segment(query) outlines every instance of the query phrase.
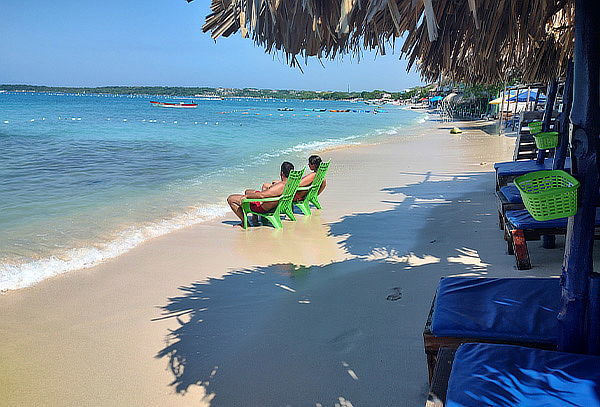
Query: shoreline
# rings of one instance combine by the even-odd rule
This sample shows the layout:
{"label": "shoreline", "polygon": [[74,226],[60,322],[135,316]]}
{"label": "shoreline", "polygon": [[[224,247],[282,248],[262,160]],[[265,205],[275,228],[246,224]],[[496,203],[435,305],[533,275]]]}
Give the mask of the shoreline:
{"label": "shoreline", "polygon": [[[234,217],[207,222],[158,237],[117,258],[91,268],[47,279],[33,286],[0,295],[0,306],[5,312],[0,328],[4,332],[0,355],[0,381],[6,384],[0,396],[9,405],[81,405],[93,400],[95,405],[202,405],[211,406],[316,405],[331,406],[348,402],[354,405],[391,405],[401,400],[407,407],[424,403],[427,386],[426,366],[421,333],[438,279],[445,275],[544,276],[560,274],[561,249],[549,251],[530,245],[530,253],[537,265],[527,272],[515,272],[513,258],[504,254],[504,242],[496,224],[492,163],[510,158],[513,139],[485,134],[477,128],[481,123],[434,123],[436,128],[363,148],[348,148],[328,152],[334,161],[322,201],[324,209],[277,230],[261,226],[245,231],[229,226]],[[459,135],[447,134],[456,125],[465,131]]]}
{"label": "shoreline", "polygon": [[[7,276],[6,280],[0,282],[0,295],[10,291],[23,289],[64,274],[69,274],[94,267],[117,258],[154,239],[180,230],[207,222],[221,222],[230,211],[224,199],[211,205],[191,206],[166,218],[148,220],[142,224],[129,226],[107,233],[113,236],[110,240],[94,241],[85,242],[81,245],[22,263],[8,263],[0,264],[0,276]],[[421,130],[430,119],[428,118],[418,124],[402,125],[389,130],[376,129],[367,135],[359,136],[349,136],[341,139],[312,142],[302,142],[283,151],[284,155],[306,150],[307,153],[326,154],[333,151],[356,147],[366,147],[405,137],[404,132]],[[321,146],[312,151],[306,147]],[[13,280],[8,276],[14,276]]]}

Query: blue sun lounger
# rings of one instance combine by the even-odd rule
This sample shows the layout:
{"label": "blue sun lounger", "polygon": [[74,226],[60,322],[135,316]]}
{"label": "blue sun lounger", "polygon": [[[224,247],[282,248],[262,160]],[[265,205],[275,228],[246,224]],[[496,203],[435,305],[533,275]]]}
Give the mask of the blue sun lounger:
{"label": "blue sun lounger", "polygon": [[[517,177],[521,175],[536,171],[545,170],[552,170],[553,159],[546,159],[542,164],[538,164],[536,160],[502,162],[493,164],[496,174],[496,190],[497,190],[506,185]],[[571,162],[570,158],[566,158],[565,165],[565,170],[569,170],[571,167]]]}
{"label": "blue sun lounger", "polygon": [[430,376],[432,378],[438,352],[442,347],[457,348],[461,343],[480,342],[505,343],[547,349],[556,349],[558,326],[557,316],[560,308],[561,289],[559,278],[491,278],[469,277],[447,277],[440,280],[424,332],[424,345]]}
{"label": "blue sun lounger", "polygon": [[557,406],[584,407],[600,407],[600,357],[559,352],[508,345],[469,343],[460,346],[455,354],[449,378],[446,396],[446,407],[534,407]]}
{"label": "blue sun lounger", "polygon": [[[516,265],[519,270],[531,269],[531,264],[527,245],[527,241],[536,240],[540,240],[541,236],[548,236],[565,235],[567,227],[567,218],[563,218],[546,221],[538,221],[533,218],[526,209],[508,210],[504,213],[504,237],[507,243],[507,253],[515,256]],[[597,210],[595,224],[596,227],[595,236],[600,238],[600,211]]]}
{"label": "blue sun lounger", "polygon": [[514,184],[510,184],[500,187],[496,192],[497,199],[498,217],[498,224],[500,229],[504,231],[505,217],[505,213],[510,210],[525,209],[522,198],[518,189]]}

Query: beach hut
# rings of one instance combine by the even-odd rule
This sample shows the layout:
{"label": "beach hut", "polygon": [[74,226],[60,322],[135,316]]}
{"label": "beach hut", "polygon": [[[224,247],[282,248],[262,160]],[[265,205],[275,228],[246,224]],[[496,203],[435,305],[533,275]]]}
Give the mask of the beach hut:
{"label": "beach hut", "polygon": [[213,0],[203,31],[210,31],[213,38],[240,32],[270,53],[282,53],[290,64],[297,65],[300,59],[310,57],[335,58],[344,54],[359,54],[363,48],[375,49],[383,55],[394,39],[404,35],[405,41],[401,50],[408,58],[410,66],[417,65],[424,79],[434,81],[440,78],[477,83],[506,83],[509,78],[519,77],[526,81],[540,81],[551,84],[546,94],[550,105],[556,94],[557,78],[566,76],[570,59],[573,58],[573,91],[570,121],[562,120],[560,127],[571,124],[571,154],[575,164],[573,174],[581,183],[579,194],[580,204],[576,215],[569,219],[562,283],[562,308],[560,314],[559,348],[564,351],[600,354],[600,276],[593,272],[592,250],[599,181],[600,82],[600,4],[595,0],[533,0],[525,2],[512,0],[499,3],[493,0],[426,0],[350,1],[282,0],[275,2],[263,0]]}

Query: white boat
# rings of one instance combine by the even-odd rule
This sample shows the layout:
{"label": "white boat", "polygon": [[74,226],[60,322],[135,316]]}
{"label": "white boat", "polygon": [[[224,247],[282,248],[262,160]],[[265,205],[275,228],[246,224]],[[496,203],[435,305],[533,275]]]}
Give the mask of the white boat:
{"label": "white boat", "polygon": [[172,103],[164,102],[150,101],[150,103],[154,106],[160,107],[177,108],[195,108],[199,105],[195,103]]}

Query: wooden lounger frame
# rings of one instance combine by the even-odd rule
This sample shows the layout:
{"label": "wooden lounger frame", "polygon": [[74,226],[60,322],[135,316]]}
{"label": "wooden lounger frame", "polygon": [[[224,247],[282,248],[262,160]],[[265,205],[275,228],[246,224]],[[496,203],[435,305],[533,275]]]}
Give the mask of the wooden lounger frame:
{"label": "wooden lounger frame", "polygon": [[[566,228],[523,229],[516,228],[506,217],[504,211],[503,219],[504,238],[507,244],[507,254],[515,256],[516,266],[518,270],[527,270],[532,268],[527,245],[527,241],[539,240],[544,236],[551,236],[566,235]],[[595,228],[594,239],[600,240],[600,226]],[[551,246],[544,246],[547,248],[554,248]]]}
{"label": "wooden lounger frame", "polygon": [[497,170],[496,173],[496,191],[499,191],[501,187],[505,186],[512,182],[513,180],[519,176],[520,175],[499,175]]}
{"label": "wooden lounger frame", "polygon": [[434,297],[423,333],[424,343],[424,349],[426,354],[430,385],[432,382],[435,368],[438,357],[438,353],[441,348],[457,349],[462,343],[485,343],[508,344],[534,348],[550,350],[557,350],[556,345],[549,343],[541,343],[505,340],[486,339],[465,337],[444,337],[432,335],[431,327],[435,301]]}
{"label": "wooden lounger frame", "polygon": [[511,210],[519,210],[525,208],[523,203],[513,203],[509,202],[502,192],[498,190],[496,192],[498,208],[498,212],[499,226],[500,230],[504,230],[505,224],[505,217],[504,215],[506,211]]}
{"label": "wooden lounger frame", "polygon": [[456,349],[443,347],[439,350],[433,376],[430,386],[428,396],[425,407],[444,407],[446,403],[448,384],[453,363],[455,357]]}

